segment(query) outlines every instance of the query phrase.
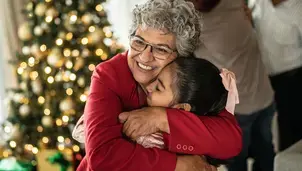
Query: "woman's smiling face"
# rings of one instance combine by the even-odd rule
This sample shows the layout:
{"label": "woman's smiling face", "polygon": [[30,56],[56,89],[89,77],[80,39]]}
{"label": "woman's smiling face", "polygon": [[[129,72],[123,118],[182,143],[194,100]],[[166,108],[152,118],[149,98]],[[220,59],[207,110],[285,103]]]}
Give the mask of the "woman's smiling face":
{"label": "woman's smiling face", "polygon": [[[142,85],[146,86],[154,80],[155,80],[158,75],[164,67],[170,63],[177,57],[176,48],[176,39],[174,35],[157,29],[146,27],[139,26],[134,35],[136,42],[130,44],[130,47],[128,53],[128,64],[131,71],[133,75],[135,80]],[[134,43],[138,44],[144,43],[151,44],[153,47],[149,45],[141,52],[131,47],[136,45]],[[161,51],[161,50],[165,52],[171,50],[169,54],[168,52],[165,59],[160,59],[155,57],[154,54],[155,50],[157,52]]]}

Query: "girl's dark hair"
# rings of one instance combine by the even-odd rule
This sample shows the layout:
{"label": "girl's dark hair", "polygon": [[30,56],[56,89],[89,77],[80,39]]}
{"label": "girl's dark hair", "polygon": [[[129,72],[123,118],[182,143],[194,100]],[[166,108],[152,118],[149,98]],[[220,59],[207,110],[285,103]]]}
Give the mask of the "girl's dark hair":
{"label": "girl's dark hair", "polygon": [[177,103],[188,103],[192,106],[191,112],[200,115],[216,115],[220,113],[225,108],[227,99],[227,91],[224,87],[220,74],[220,70],[213,64],[205,59],[198,58],[192,57],[179,57],[174,61],[176,64],[176,73],[175,84],[177,91],[175,99],[176,99]]}

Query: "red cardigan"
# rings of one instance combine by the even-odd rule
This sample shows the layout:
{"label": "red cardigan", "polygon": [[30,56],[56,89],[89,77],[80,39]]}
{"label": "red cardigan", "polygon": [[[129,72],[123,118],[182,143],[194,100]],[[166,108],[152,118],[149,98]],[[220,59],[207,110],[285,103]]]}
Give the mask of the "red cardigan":
{"label": "red cardigan", "polygon": [[128,171],[174,171],[176,164],[176,153],[197,154],[208,155],[215,158],[225,159],[235,156],[240,152],[242,144],[241,139],[241,131],[233,115],[225,111],[216,116],[202,116],[198,117],[191,113],[175,109],[167,109],[168,120],[170,128],[170,133],[163,136],[168,147],[168,151],[155,148],[150,149],[146,149],[139,145],[125,139],[122,134],[122,125],[118,121],[118,115],[124,111],[130,111],[141,107],[137,90],[138,84],[134,79],[127,63],[127,53],[123,54],[119,54],[110,60],[102,63],[97,66],[92,76],[92,80],[88,99],[86,103],[84,114],[84,121],[86,126],[85,131],[86,143],[85,141],[86,155],[79,166],[78,171],[113,171],[117,170]]}

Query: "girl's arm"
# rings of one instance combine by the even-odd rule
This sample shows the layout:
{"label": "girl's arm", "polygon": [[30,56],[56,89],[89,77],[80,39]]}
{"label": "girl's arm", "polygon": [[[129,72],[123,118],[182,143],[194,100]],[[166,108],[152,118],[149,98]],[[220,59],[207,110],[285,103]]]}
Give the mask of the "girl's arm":
{"label": "girl's arm", "polygon": [[224,159],[228,159],[237,155],[240,153],[242,146],[242,135],[241,130],[233,114],[230,113],[225,110],[216,116],[196,116],[195,114],[181,110],[175,109],[167,109],[166,111],[168,124],[169,128],[161,128],[164,132],[164,141],[169,151],[178,153],[191,154],[207,155],[213,158]]}
{"label": "girl's arm", "polygon": [[126,122],[124,124],[124,129],[125,134],[133,139],[138,139],[136,138],[154,133],[154,130],[163,132],[165,145],[171,152],[187,154],[205,155],[219,159],[227,159],[236,156],[241,151],[242,143],[241,130],[234,116],[225,110],[216,116],[197,116],[192,113],[177,109],[168,109],[157,107],[148,107],[142,109],[124,113],[121,114],[119,118]]}

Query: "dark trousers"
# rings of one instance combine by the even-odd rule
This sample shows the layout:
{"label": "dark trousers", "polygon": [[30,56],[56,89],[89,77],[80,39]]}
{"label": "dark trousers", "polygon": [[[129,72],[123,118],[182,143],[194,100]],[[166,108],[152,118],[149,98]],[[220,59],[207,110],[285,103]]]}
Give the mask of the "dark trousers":
{"label": "dark trousers", "polygon": [[253,171],[273,171],[274,156],[275,156],[274,148],[272,142],[272,133],[271,129],[272,121],[275,111],[275,105],[270,105],[270,106],[260,111],[253,113],[249,115],[243,115],[237,114],[235,115],[243,133],[243,147],[241,153],[236,157],[233,160],[228,166],[228,171],[247,171],[247,158],[250,156],[254,158]]}
{"label": "dark trousers", "polygon": [[271,81],[273,88],[275,92],[275,97],[276,105],[278,113],[279,140],[279,147],[280,151],[284,150],[302,138],[302,112],[300,108],[302,105],[302,68],[298,68],[291,71],[287,72],[271,77]]}

